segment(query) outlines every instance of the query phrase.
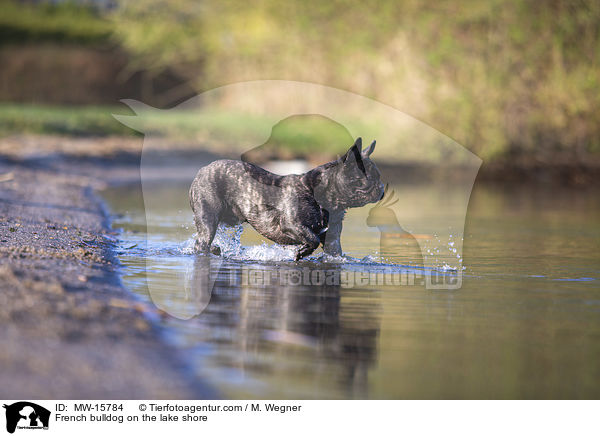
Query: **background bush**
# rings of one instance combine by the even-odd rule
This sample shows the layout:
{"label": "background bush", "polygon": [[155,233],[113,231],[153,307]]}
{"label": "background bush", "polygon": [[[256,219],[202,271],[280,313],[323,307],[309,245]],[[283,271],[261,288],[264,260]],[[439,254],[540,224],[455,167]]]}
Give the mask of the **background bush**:
{"label": "background bush", "polygon": [[538,2],[524,0],[454,1],[328,1],[279,2],[274,0],[197,1],[193,0],[152,0],[147,2],[126,1],[112,15],[116,37],[132,53],[134,64],[157,72],[165,68],[174,68],[190,80],[199,91],[232,82],[257,79],[283,79],[311,81],[356,92],[394,106],[422,120],[460,142],[484,158],[581,159],[600,150],[600,2],[589,0],[553,0]]}

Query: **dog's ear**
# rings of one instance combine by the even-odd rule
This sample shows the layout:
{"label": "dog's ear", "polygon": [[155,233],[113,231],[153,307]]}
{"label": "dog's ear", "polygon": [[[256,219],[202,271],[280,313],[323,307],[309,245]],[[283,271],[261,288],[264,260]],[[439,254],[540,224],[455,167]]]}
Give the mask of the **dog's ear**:
{"label": "dog's ear", "polygon": [[359,137],[355,140],[355,142],[349,151],[353,149],[354,148],[356,148],[359,153],[361,152],[362,148],[362,139],[363,138]]}
{"label": "dog's ear", "polygon": [[376,142],[375,140],[374,140],[369,147],[362,151],[362,157],[364,158],[368,158],[373,152],[375,148]]}
{"label": "dog's ear", "polygon": [[344,162],[346,161],[348,157],[353,156],[360,157],[362,150],[362,138],[358,137],[350,148],[342,158]]}
{"label": "dog's ear", "polygon": [[345,167],[347,168],[352,166],[357,165],[360,170],[365,174],[365,169],[361,154],[362,148],[362,137],[358,137],[352,147],[347,152],[342,159]]}

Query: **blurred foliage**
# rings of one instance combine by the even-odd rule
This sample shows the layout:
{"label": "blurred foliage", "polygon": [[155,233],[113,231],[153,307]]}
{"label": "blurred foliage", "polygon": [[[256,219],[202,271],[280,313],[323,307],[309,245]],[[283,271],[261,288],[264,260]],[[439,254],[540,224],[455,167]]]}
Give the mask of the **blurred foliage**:
{"label": "blurred foliage", "polygon": [[113,118],[111,113],[122,113],[126,114],[129,112],[121,107],[114,108],[89,106],[77,107],[67,106],[21,105],[0,103],[0,135],[24,133],[53,134],[80,136],[137,135],[138,133],[125,126]]}
{"label": "blurred foliage", "polygon": [[294,115],[280,121],[272,127],[271,134],[268,140],[261,146],[244,153],[242,159],[259,164],[272,159],[291,159],[305,157],[312,161],[319,161],[326,162],[336,155],[343,155],[355,140],[344,126],[326,117],[319,115]]}
{"label": "blurred foliage", "polygon": [[46,42],[51,41],[81,43],[87,44],[107,41],[110,37],[112,30],[112,24],[92,8],[71,2],[66,2],[30,4],[13,0],[0,0],[0,44],[31,42]]}
{"label": "blurred foliage", "polygon": [[131,111],[123,106],[85,106],[79,107],[67,106],[23,105],[0,103],[0,135],[27,133],[79,136],[141,135],[141,133],[185,141],[216,141],[230,151],[235,149],[237,143],[249,135],[256,136],[272,130],[272,134],[266,145],[268,149],[261,149],[260,158],[277,156],[298,157],[313,153],[322,153],[328,156],[332,154],[345,152],[354,140],[342,126],[323,117],[308,116],[302,117],[292,117],[274,125],[275,120],[267,117],[229,111],[209,110],[188,110],[166,111],[156,110],[142,111],[140,115],[135,117],[135,131],[115,119],[111,114],[131,116]]}
{"label": "blurred foliage", "polygon": [[132,55],[135,67],[155,71],[171,68],[186,76],[200,91],[228,83],[258,79],[284,79],[309,81],[345,89],[380,100],[416,117],[455,139],[486,159],[526,156],[542,160],[553,159],[557,154],[580,160],[590,153],[600,151],[600,2],[593,0],[551,0],[540,2],[525,0],[490,0],[485,2],[445,0],[430,2],[420,0],[351,2],[347,0],[288,2],[269,0],[170,0],[150,0],[144,2],[126,1],[111,15],[117,37]]}
{"label": "blurred foliage", "polygon": [[[28,133],[73,136],[138,136],[145,134],[155,138],[167,138],[175,146],[185,144],[198,144],[217,153],[234,154],[252,152],[247,155],[248,161],[261,162],[275,158],[287,159],[306,158],[311,162],[325,162],[345,153],[354,141],[347,127],[361,134],[366,148],[373,138],[379,138],[376,158],[389,164],[400,163],[427,164],[449,162],[460,165],[465,157],[461,147],[454,151],[459,155],[448,154],[442,144],[432,147],[421,147],[425,143],[429,144],[441,140],[440,135],[431,129],[423,129],[420,124],[407,135],[411,138],[392,145],[380,140],[381,125],[362,118],[345,117],[343,125],[321,115],[296,115],[281,119],[276,115],[256,114],[243,110],[222,109],[214,105],[206,107],[188,107],[164,110],[142,105],[133,112],[124,106],[83,106],[0,103],[0,136]],[[397,152],[397,147],[402,147],[401,156]],[[254,149],[258,143],[263,145]]]}
{"label": "blurred foliage", "polygon": [[[324,162],[333,156],[345,153],[354,140],[343,126],[325,117],[312,115],[293,116],[280,121],[261,115],[254,115],[244,112],[223,111],[218,109],[186,110],[166,110],[150,109],[133,115],[131,111],[123,106],[90,106],[20,105],[9,103],[0,103],[0,136],[26,133],[77,136],[139,136],[143,133],[157,137],[165,137],[176,142],[204,143],[207,148],[223,152],[247,152],[242,143],[245,138],[262,136],[264,132],[271,132],[265,144],[246,156],[253,161],[260,162],[274,158],[296,158],[307,157],[312,161],[320,159]],[[133,117],[126,122],[131,128],[114,119],[113,114]],[[371,130],[374,126],[364,125],[365,132]]]}
{"label": "blurred foliage", "polygon": [[[63,42],[95,45],[117,40],[131,55],[130,73],[141,70],[151,77],[169,69],[185,77],[199,92],[233,82],[262,79],[283,79],[313,82],[344,89],[379,100],[412,115],[449,136],[487,160],[527,158],[541,163],[562,160],[584,162],[600,150],[600,2],[593,0],[550,0],[542,2],[527,0],[441,0],[433,3],[422,0],[351,2],[347,0],[288,2],[269,0],[176,0],[118,1],[118,8],[92,9],[89,3],[0,0],[0,44]],[[14,131],[18,126],[35,131],[77,131],[72,120],[77,119],[94,134],[123,133],[98,107],[78,113],[64,109],[14,108],[1,108],[3,131]],[[247,124],[244,117],[218,115],[211,122],[235,130],[235,123]],[[258,113],[267,113],[273,95],[255,103]],[[166,121],[167,129],[180,123],[184,133],[192,120]],[[26,120],[25,115],[41,115],[40,121]]]}

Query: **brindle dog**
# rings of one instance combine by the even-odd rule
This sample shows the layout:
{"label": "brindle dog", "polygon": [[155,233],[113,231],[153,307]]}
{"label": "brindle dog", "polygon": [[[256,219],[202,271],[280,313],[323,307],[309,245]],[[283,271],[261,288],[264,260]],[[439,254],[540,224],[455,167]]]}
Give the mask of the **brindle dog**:
{"label": "brindle dog", "polygon": [[209,252],[219,223],[233,226],[247,221],[262,235],[281,245],[299,245],[295,258],[297,260],[309,255],[322,244],[325,253],[337,256],[342,254],[340,242],[342,223],[346,209],[380,201],[385,190],[378,169],[369,158],[375,147],[375,141],[366,149],[362,151],[362,141],[360,137],[342,157],[313,169],[304,174],[280,176],[269,172],[251,163],[232,160],[218,160],[200,169],[190,188],[190,202],[197,230],[196,251]]}

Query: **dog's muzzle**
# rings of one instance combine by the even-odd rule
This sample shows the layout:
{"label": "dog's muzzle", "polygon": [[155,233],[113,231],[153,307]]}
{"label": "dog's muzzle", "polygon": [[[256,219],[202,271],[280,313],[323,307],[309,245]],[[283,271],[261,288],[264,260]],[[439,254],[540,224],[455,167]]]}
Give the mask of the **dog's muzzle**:
{"label": "dog's muzzle", "polygon": [[380,183],[380,188],[381,194],[377,201],[378,201],[382,200],[385,195],[385,187],[383,183]]}

